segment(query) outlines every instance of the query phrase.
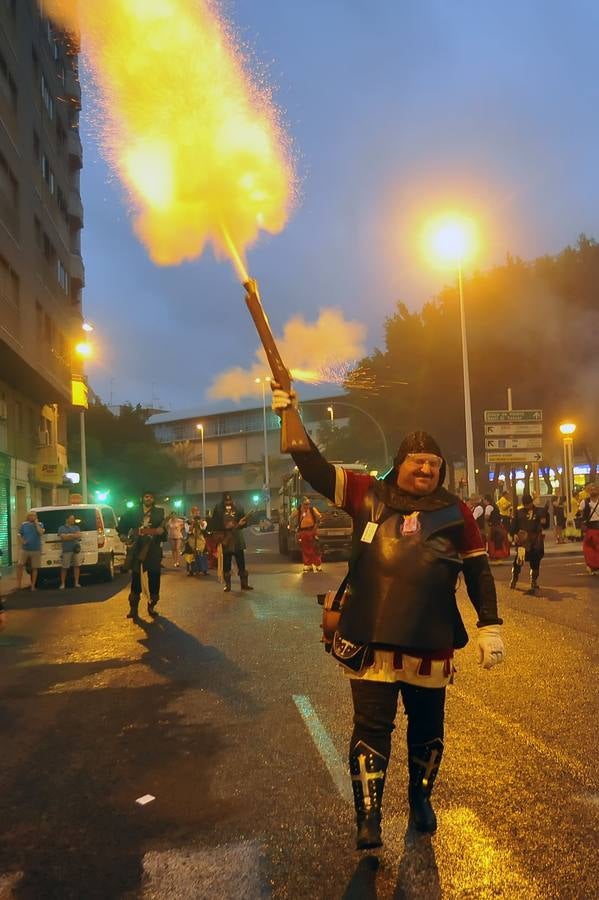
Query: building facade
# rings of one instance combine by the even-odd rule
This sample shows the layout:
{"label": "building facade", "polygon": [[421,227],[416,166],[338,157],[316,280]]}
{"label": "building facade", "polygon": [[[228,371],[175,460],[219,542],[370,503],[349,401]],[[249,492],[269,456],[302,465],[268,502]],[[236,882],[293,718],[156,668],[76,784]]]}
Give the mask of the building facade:
{"label": "building facade", "polygon": [[[181,508],[188,511],[191,505],[203,506],[203,483],[206,491],[206,508],[211,509],[221,498],[223,492],[230,492],[237,501],[247,508],[266,509],[265,456],[264,419],[266,416],[266,442],[269,464],[271,509],[278,509],[278,493],[284,473],[288,473],[294,464],[288,454],[280,454],[280,419],[266,405],[256,407],[230,410],[206,414],[199,409],[164,413],[149,417],[148,422],[159,442],[174,448],[179,462],[185,466],[186,474],[184,481],[173,484],[170,497],[172,509],[175,498],[181,501]],[[340,402],[344,398],[337,396],[302,401],[300,411],[307,431],[315,441],[320,426],[331,421],[335,402]],[[202,431],[197,425],[203,426],[204,457],[202,467]],[[346,417],[334,420],[340,425],[348,423]]]}
{"label": "building facade", "polygon": [[78,44],[73,37],[56,31],[40,11],[35,0],[0,0],[0,547],[3,551],[1,563],[7,566],[14,558],[17,547],[16,533],[28,507],[63,502],[69,494],[62,484],[66,465],[66,415],[71,399],[71,347],[82,325],[81,300],[84,276],[80,239],[84,216],[79,187],[82,154],[79,126],[81,95],[78,73]]}

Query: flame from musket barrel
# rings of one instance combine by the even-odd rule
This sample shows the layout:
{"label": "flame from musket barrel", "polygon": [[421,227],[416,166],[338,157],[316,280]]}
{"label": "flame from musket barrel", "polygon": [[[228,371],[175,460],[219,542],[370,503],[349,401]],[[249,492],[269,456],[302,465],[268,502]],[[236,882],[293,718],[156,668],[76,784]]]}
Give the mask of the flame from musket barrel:
{"label": "flame from musket barrel", "polygon": [[199,256],[210,241],[218,255],[230,255],[242,281],[248,279],[242,253],[264,229],[274,234],[284,227],[295,198],[296,185],[290,148],[268,89],[253,79],[231,30],[217,11],[215,0],[41,0],[45,12],[61,27],[81,34],[83,54],[91,67],[102,111],[101,138],[106,155],[130,194],[135,211],[135,230],[156,264],[170,265]]}

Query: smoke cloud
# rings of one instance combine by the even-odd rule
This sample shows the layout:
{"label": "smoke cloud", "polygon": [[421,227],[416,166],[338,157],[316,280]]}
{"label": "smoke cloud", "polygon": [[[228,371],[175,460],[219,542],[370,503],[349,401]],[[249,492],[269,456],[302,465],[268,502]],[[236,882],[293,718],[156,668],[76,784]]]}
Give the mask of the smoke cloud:
{"label": "smoke cloud", "polygon": [[[322,308],[315,322],[310,323],[300,316],[295,316],[285,324],[282,337],[277,342],[281,356],[295,380],[313,383],[333,381],[329,372],[339,369],[344,372],[344,365],[365,356],[366,325],[355,320],[346,320],[340,310],[333,308]],[[254,397],[261,393],[261,385],[255,383],[255,379],[269,377],[270,371],[264,351],[261,347],[255,352],[255,362],[247,369],[236,367],[226,370],[217,376],[207,392],[211,399],[230,399],[238,402],[245,397]]]}

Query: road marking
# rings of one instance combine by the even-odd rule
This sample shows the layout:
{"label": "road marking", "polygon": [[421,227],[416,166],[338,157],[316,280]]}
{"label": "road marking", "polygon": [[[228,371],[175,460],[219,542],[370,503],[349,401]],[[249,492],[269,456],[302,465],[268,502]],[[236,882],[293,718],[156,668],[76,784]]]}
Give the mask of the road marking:
{"label": "road marking", "polygon": [[143,900],[162,900],[167,897],[175,897],[179,900],[196,900],[201,897],[225,898],[234,897],[238,900],[253,900],[266,895],[266,888],[261,873],[261,862],[260,845],[255,841],[244,841],[239,843],[207,848],[178,848],[165,851],[150,851],[143,856]]}
{"label": "road marking", "polygon": [[293,700],[300,713],[316,747],[321,756],[342,799],[348,802],[354,802],[347,767],[342,761],[329,734],[316,713],[308,697],[304,695],[293,695]]}
{"label": "road marking", "polygon": [[484,704],[454,685],[452,689],[461,699],[481,713],[511,733],[516,735],[541,755],[551,760],[561,769],[566,769],[570,775],[592,790],[596,788],[596,784],[592,779],[592,775],[575,759],[548,745],[532,735],[519,725],[513,721],[492,710]]}

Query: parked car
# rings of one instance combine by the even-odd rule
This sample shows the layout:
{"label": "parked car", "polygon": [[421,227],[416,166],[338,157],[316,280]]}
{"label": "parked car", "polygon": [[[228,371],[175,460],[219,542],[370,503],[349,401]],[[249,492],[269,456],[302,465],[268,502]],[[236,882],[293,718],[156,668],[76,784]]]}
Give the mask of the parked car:
{"label": "parked car", "polygon": [[126,549],[117,532],[117,520],[112,507],[104,505],[83,504],[75,505],[34,508],[39,520],[44,527],[42,542],[39,578],[49,573],[57,576],[61,565],[62,543],[58,535],[58,528],[64,524],[68,515],[74,515],[76,524],[82,533],[80,542],[82,556],[81,567],[82,574],[91,573],[107,581],[111,581],[124,562]]}

